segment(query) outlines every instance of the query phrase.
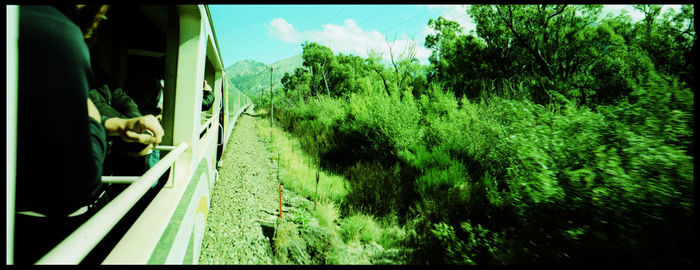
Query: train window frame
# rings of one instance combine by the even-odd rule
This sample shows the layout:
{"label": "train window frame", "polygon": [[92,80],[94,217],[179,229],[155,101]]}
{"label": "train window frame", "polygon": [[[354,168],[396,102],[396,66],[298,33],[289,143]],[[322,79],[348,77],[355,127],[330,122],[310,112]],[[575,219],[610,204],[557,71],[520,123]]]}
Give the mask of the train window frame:
{"label": "train window frame", "polygon": [[[152,168],[141,176],[130,178],[138,180],[96,213],[38,262],[53,264],[60,263],[79,264],[151,264],[196,263],[199,256],[199,249],[187,249],[187,242],[199,244],[202,239],[194,237],[205,233],[200,221],[205,221],[207,203],[213,197],[213,185],[219,177],[215,166],[217,127],[220,118],[224,119],[224,133],[231,132],[237,118],[245,109],[253,106],[250,99],[231,85],[224,73],[222,61],[208,7],[204,5],[164,6],[129,6],[130,9],[138,9],[149,18],[157,20],[154,25],[166,35],[165,49],[130,48],[126,47],[118,49],[121,54],[160,58],[164,57],[163,77],[160,83],[163,88],[163,127],[166,132],[160,147],[169,152]],[[107,254],[102,261],[88,260],[88,256],[101,245],[106,233],[111,233],[120,221],[143,200],[147,200],[145,209],[136,210],[135,218],[126,232],[115,234],[120,237],[115,245],[107,244]],[[197,137],[201,121],[201,83],[205,78],[210,80],[215,99],[204,139]],[[110,62],[115,71],[124,71],[123,60]],[[159,187],[153,188],[156,177],[167,178],[167,182],[159,182]],[[193,209],[200,210],[200,205],[205,205],[204,212],[189,211]],[[149,198],[146,192],[156,191],[156,196]],[[237,112],[229,118],[230,108]],[[206,64],[211,66],[210,71],[206,72]],[[205,170],[210,171],[205,178]],[[175,215],[176,211],[185,215]],[[227,139],[229,135],[220,135]],[[193,255],[188,257],[184,253]]]}
{"label": "train window frame", "polygon": [[[204,78],[212,89],[212,93],[214,96],[214,100],[212,105],[208,110],[200,112],[200,120],[199,137],[200,143],[211,130],[217,130],[218,124],[218,120],[220,112],[222,100],[223,72],[223,68],[215,47],[213,39],[213,33],[207,31],[206,42],[206,50],[204,62]],[[203,90],[201,96],[203,100]]]}
{"label": "train window frame", "polygon": [[[167,18],[167,10],[161,12],[166,12],[166,14],[154,15],[154,9],[149,9],[142,6],[116,6],[111,9],[111,20],[104,24],[102,30],[98,29],[96,37],[97,41],[95,46],[91,50],[91,60],[107,73],[109,78],[110,88],[121,87],[136,103],[137,101],[133,95],[135,90],[131,89],[126,83],[129,79],[129,72],[132,67],[141,65],[138,59],[155,62],[159,70],[156,70],[158,82],[160,93],[155,95],[161,95],[156,102],[156,106],[161,108],[161,114],[163,114],[163,108],[167,95],[165,90],[166,82],[167,44],[166,40],[161,40],[162,37],[168,38],[167,29],[163,28],[164,22]],[[160,35],[152,40],[138,38],[139,35]],[[131,24],[136,24],[145,26],[137,29],[132,29]],[[115,179],[128,179],[123,176],[114,176]],[[163,120],[171,120],[171,117],[163,116]],[[117,181],[114,183],[128,183],[128,181]],[[170,133],[164,127],[165,134]],[[136,38],[128,34],[135,34]],[[100,85],[93,85],[93,89]]]}
{"label": "train window frame", "polygon": [[[128,195],[115,197],[114,205],[111,200],[107,205],[84,223],[37,262],[37,264],[70,261],[83,263],[91,259],[90,258],[106,238],[104,234],[100,237],[94,230],[100,231],[103,224],[110,224],[105,233],[111,233],[126,214],[125,209],[132,212],[138,204],[146,198],[145,206],[150,207],[153,197],[147,198],[149,190],[159,192],[163,185],[156,189],[149,183],[168,176],[167,170],[173,167],[174,163],[189,146],[187,143],[183,142],[176,146],[164,146],[158,147],[170,152],[154,166],[142,175],[137,177],[129,176],[128,178],[143,179],[128,187],[124,192],[131,191]],[[107,60],[98,58],[94,60],[102,66],[106,65],[110,75],[117,74],[118,86],[122,85],[128,69],[125,63],[128,55],[136,55],[148,57],[161,58],[168,55],[177,54],[177,50],[173,51],[167,44],[163,44],[163,52],[130,48],[125,41],[114,47],[110,43],[107,50],[111,57]],[[174,84],[168,84],[168,80],[172,80],[174,76],[168,76],[164,66],[163,71],[164,77],[157,83],[164,87],[168,85],[174,88]],[[108,36],[117,40],[124,38],[114,32],[108,33],[102,32],[102,37]],[[139,5],[138,9],[134,8],[133,12],[148,16],[143,10],[149,10]],[[165,34],[168,38],[173,37],[169,28]],[[104,257],[110,255],[112,250],[109,246]],[[112,223],[106,219],[115,219],[119,222]],[[136,220],[126,227],[130,229]],[[170,62],[167,57],[164,62]],[[173,117],[168,118],[173,123]],[[141,214],[146,210],[140,209]],[[134,181],[125,181],[130,184]],[[73,253],[74,247],[78,250]],[[171,8],[166,11],[176,10]],[[99,50],[102,54],[102,46]],[[94,89],[99,85],[93,85]],[[166,96],[160,96],[167,100]],[[163,95],[167,94],[163,90]]]}

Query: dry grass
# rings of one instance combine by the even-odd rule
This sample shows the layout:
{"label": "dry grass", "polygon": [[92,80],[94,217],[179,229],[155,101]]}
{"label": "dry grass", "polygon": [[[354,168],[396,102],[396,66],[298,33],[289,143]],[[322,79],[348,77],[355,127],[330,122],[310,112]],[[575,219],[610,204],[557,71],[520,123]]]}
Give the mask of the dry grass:
{"label": "dry grass", "polygon": [[[345,218],[340,217],[338,206],[344,203],[348,192],[345,188],[346,180],[340,176],[329,174],[319,169],[316,161],[302,150],[298,139],[289,135],[277,126],[270,127],[268,117],[256,118],[256,129],[261,139],[265,141],[268,149],[274,158],[279,157],[280,175],[280,181],[287,189],[317,202],[316,207],[309,210],[311,216],[318,221],[317,227],[302,229],[292,222],[285,222],[279,225],[274,245],[277,263],[284,264],[306,264],[320,259],[323,264],[371,264],[376,252],[375,246],[394,247],[406,234],[394,224],[385,229],[373,216],[363,214],[359,212]],[[316,172],[320,172],[320,180],[316,191]],[[312,260],[307,250],[314,250],[315,254]],[[258,115],[263,115],[267,111],[258,111]]]}
{"label": "dry grass", "polygon": [[317,203],[316,207],[312,211],[312,215],[318,220],[319,226],[326,229],[333,230],[333,231],[337,230],[337,226],[335,222],[339,219],[339,213],[333,202],[326,200],[322,200]]}
{"label": "dry grass", "polygon": [[348,242],[357,241],[364,243],[378,242],[378,241],[382,234],[382,229],[372,216],[359,213],[355,213],[343,219],[341,223],[340,233],[344,241]]}
{"label": "dry grass", "polygon": [[316,162],[307,154],[301,148],[298,139],[291,137],[277,126],[270,128],[268,119],[259,119],[256,124],[259,136],[268,142],[268,147],[273,154],[273,157],[279,157],[280,175],[280,182],[287,188],[303,196],[313,200],[317,195],[319,199],[329,199],[339,203],[343,201],[347,193],[344,182],[346,181],[343,177],[320,171],[320,179],[318,185],[318,194],[316,194],[316,174],[319,170]]}
{"label": "dry grass", "polygon": [[309,264],[310,260],[309,256],[306,251],[306,242],[300,237],[298,228],[296,224],[292,222],[283,222],[278,225],[274,241],[274,251],[279,264]]}

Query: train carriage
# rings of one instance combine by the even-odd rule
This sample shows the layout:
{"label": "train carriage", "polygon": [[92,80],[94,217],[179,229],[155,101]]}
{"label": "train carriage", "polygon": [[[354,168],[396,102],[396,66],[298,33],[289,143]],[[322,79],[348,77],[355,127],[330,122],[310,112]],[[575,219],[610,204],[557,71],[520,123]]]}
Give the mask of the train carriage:
{"label": "train carriage", "polygon": [[[161,160],[141,176],[103,176],[103,183],[128,187],[36,263],[41,264],[68,264],[89,263],[116,264],[197,264],[213,188],[218,178],[217,165],[239,115],[252,106],[250,98],[231,86],[224,72],[224,67],[208,7],[204,5],[152,6],[117,5],[110,7],[108,22],[98,32],[98,47],[90,50],[99,60],[97,64],[121,85],[146,68],[154,71],[152,75],[161,78],[162,94],[162,123],[165,133],[160,149]],[[8,47],[8,90],[7,108],[8,116],[7,233],[7,263],[12,264],[15,169],[15,154],[16,121],[16,58],[9,57],[17,52],[17,6],[7,6]],[[216,100],[210,110],[202,111],[202,83],[205,79],[211,86]]]}

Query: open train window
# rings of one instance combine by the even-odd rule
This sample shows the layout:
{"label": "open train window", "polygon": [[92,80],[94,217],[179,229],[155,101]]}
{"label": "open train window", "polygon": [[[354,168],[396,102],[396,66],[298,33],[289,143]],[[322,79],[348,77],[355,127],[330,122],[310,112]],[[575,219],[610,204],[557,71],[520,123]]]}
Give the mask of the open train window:
{"label": "open train window", "polygon": [[218,58],[213,47],[211,40],[207,39],[207,48],[205,62],[204,78],[210,90],[208,94],[203,90],[202,97],[202,110],[200,122],[203,130],[200,134],[200,138],[204,136],[209,128],[213,128],[216,130],[219,111],[221,107],[220,103],[222,99],[221,92],[221,81],[222,73],[216,71],[215,65],[219,65]]}
{"label": "open train window", "polygon": [[[119,88],[134,101],[138,107],[138,111],[142,115],[152,114],[156,117],[162,110],[165,81],[165,64],[167,11],[163,9],[151,9],[138,6],[120,5],[115,5],[110,7],[106,20],[102,21],[97,31],[96,42],[90,48],[91,61],[94,73],[93,89],[101,87],[105,84],[112,90]],[[156,185],[140,199],[128,213],[94,249],[89,253],[83,262],[94,263],[100,263],[131,226],[140,213],[145,209],[167,180],[169,173],[165,172],[160,178]],[[119,185],[119,183],[127,184],[136,179],[138,175],[125,174],[114,171],[114,179],[121,177],[132,180],[108,180],[126,189],[127,185]],[[119,112],[129,117],[125,112]],[[105,163],[106,167],[112,166]]]}
{"label": "open train window", "polygon": [[[205,70],[204,79],[212,90],[212,94],[214,93],[215,77],[215,70],[210,60],[207,58],[205,62]],[[202,115],[202,120],[205,121],[212,116],[213,108],[213,102],[206,111],[203,106]],[[203,103],[205,102],[203,99]]]}
{"label": "open train window", "polygon": [[96,45],[91,50],[93,65],[96,72],[95,83],[96,87],[108,81],[112,88],[120,88],[138,104],[139,112],[143,115],[151,114],[158,115],[162,109],[157,106],[162,99],[164,82],[166,35],[162,24],[166,19],[159,18],[158,14],[145,14],[147,9],[134,6],[111,6],[108,18],[100,26]]}

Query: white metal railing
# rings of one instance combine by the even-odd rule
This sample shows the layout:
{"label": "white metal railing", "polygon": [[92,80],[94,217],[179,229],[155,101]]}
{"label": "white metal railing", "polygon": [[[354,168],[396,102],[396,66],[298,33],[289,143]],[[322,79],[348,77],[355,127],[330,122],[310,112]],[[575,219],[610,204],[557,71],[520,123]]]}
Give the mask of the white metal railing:
{"label": "white metal railing", "polygon": [[15,5],[6,5],[6,72],[6,139],[6,234],[6,264],[10,265],[14,264],[14,228],[16,177],[17,136],[18,102],[18,44],[19,22],[19,6]]}
{"label": "white metal railing", "polygon": [[156,147],[155,146],[154,150],[167,151],[171,151],[177,147],[175,146],[166,146],[160,145]]}
{"label": "white metal railing", "polygon": [[[139,176],[102,176],[101,181],[102,183],[119,184],[129,184],[134,182],[138,180]],[[160,145],[156,147],[155,146],[154,150],[169,151],[171,151],[177,147],[175,146],[166,146]]]}
{"label": "white metal railing", "polygon": [[219,116],[219,113],[214,113],[205,123],[200,129],[198,134],[200,134],[209,127],[214,120],[218,120]]}
{"label": "white metal railing", "polygon": [[132,183],[138,180],[139,176],[102,176],[101,181],[103,183],[119,184]]}
{"label": "white metal railing", "polygon": [[154,184],[163,174],[188,147],[187,143],[182,142],[143,175],[105,206],[38,261],[37,264],[79,264],[89,253]]}

